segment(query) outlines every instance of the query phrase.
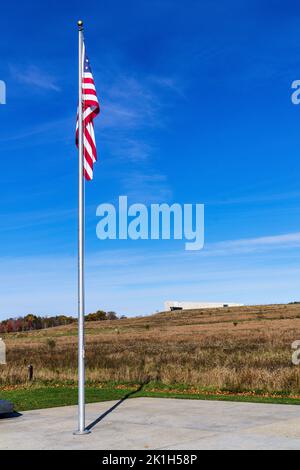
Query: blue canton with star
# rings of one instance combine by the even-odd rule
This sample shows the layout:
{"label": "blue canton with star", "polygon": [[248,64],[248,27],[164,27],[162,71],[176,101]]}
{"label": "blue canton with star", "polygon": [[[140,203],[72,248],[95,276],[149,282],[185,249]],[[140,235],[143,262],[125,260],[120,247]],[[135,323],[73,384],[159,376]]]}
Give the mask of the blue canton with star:
{"label": "blue canton with star", "polygon": [[92,72],[89,60],[87,56],[85,54],[84,63],[84,72],[91,73],[92,73]]}

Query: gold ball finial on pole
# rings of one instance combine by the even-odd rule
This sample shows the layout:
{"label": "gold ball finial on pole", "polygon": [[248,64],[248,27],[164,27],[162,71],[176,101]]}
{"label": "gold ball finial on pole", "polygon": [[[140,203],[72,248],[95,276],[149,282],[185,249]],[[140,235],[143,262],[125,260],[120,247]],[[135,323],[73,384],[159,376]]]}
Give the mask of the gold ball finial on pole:
{"label": "gold ball finial on pole", "polygon": [[83,21],[82,20],[78,20],[78,22],[77,22],[79,30],[82,30],[83,28]]}

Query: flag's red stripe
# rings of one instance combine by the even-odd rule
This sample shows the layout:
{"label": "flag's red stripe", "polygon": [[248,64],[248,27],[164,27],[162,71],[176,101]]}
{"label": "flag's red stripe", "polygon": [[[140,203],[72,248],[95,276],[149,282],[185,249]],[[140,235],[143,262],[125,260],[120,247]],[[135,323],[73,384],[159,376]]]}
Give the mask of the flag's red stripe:
{"label": "flag's red stripe", "polygon": [[[89,89],[85,88],[83,94],[83,96],[88,95],[93,95],[97,97],[96,91],[93,89]],[[96,99],[95,101],[97,102]]]}
{"label": "flag's red stripe", "polygon": [[89,154],[85,146],[84,151],[84,156],[87,163],[90,168],[93,169],[93,162],[92,158]]}
{"label": "flag's red stripe", "polygon": [[91,179],[89,175],[85,169],[84,170],[84,175],[86,179],[86,180],[91,181]]}

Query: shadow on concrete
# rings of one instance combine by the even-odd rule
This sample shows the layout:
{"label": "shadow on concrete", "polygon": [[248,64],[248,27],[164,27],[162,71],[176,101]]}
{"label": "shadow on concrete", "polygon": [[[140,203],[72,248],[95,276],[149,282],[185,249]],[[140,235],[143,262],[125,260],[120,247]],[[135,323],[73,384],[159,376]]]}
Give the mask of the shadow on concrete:
{"label": "shadow on concrete", "polygon": [[127,394],[114,405],[111,408],[106,411],[90,424],[86,427],[87,430],[91,430],[94,427],[100,422],[108,415],[112,412],[118,407],[126,400],[137,393],[142,390],[145,384],[144,382],[143,384],[138,387],[139,388]]}
{"label": "shadow on concrete", "polygon": [[18,412],[14,411],[15,412],[7,413],[0,414],[0,420],[3,419],[10,419],[20,417],[22,416],[22,414]]}

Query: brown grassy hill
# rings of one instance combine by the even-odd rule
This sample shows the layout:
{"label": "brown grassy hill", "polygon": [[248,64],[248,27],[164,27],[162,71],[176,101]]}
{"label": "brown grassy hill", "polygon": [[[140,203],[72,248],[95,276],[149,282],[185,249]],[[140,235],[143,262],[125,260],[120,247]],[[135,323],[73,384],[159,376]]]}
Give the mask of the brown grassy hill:
{"label": "brown grassy hill", "polygon": [[[300,303],[291,305],[279,305],[257,306],[167,312],[141,318],[86,323],[86,349],[87,379],[88,383],[119,382],[141,383],[151,381],[167,384],[184,384],[202,389],[239,391],[246,390],[261,390],[270,392],[283,391],[300,394],[300,381],[299,368],[291,363],[291,343],[300,338]],[[27,378],[27,366],[30,362],[34,366],[35,380],[39,383],[72,383],[76,382],[77,355],[77,329],[75,324],[24,333],[14,333],[2,335],[7,345],[7,366],[0,366],[0,386],[26,383]]]}

